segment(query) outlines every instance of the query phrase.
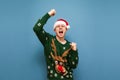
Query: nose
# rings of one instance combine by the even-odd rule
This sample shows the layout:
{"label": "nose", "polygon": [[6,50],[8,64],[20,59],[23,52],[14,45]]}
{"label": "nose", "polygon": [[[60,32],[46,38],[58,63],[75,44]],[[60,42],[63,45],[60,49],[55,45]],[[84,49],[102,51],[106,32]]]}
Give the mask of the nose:
{"label": "nose", "polygon": [[62,26],[61,24],[59,28],[62,28]]}

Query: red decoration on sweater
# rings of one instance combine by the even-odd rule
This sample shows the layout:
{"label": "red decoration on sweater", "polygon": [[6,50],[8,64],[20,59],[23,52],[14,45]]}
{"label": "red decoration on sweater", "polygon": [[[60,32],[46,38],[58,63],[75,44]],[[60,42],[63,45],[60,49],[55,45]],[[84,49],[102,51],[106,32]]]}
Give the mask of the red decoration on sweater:
{"label": "red decoration on sweater", "polygon": [[63,71],[63,66],[59,65],[58,66],[58,71],[63,73],[64,69]]}

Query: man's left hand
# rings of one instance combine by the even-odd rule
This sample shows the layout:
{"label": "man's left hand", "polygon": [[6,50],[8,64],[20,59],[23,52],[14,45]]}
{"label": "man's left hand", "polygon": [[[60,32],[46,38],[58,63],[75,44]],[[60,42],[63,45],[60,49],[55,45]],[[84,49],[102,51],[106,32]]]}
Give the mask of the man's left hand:
{"label": "man's left hand", "polygon": [[70,43],[71,47],[72,50],[76,51],[77,49],[77,44],[75,42],[71,42],[73,43]]}

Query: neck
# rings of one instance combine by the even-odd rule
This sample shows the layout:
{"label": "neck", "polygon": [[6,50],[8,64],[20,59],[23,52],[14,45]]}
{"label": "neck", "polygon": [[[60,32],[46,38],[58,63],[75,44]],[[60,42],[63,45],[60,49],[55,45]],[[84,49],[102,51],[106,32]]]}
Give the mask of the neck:
{"label": "neck", "polygon": [[60,37],[56,36],[56,38],[61,44],[65,44],[66,42],[67,41],[63,38],[65,37]]}

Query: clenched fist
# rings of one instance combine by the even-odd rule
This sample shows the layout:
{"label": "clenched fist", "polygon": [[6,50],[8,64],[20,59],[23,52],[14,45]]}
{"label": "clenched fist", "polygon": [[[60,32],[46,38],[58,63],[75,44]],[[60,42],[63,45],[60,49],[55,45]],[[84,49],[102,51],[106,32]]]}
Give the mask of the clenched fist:
{"label": "clenched fist", "polygon": [[71,48],[72,50],[76,51],[77,49],[77,44],[73,42],[71,44],[70,42]]}
{"label": "clenched fist", "polygon": [[48,13],[50,16],[54,16],[56,13],[55,9],[51,9]]}

